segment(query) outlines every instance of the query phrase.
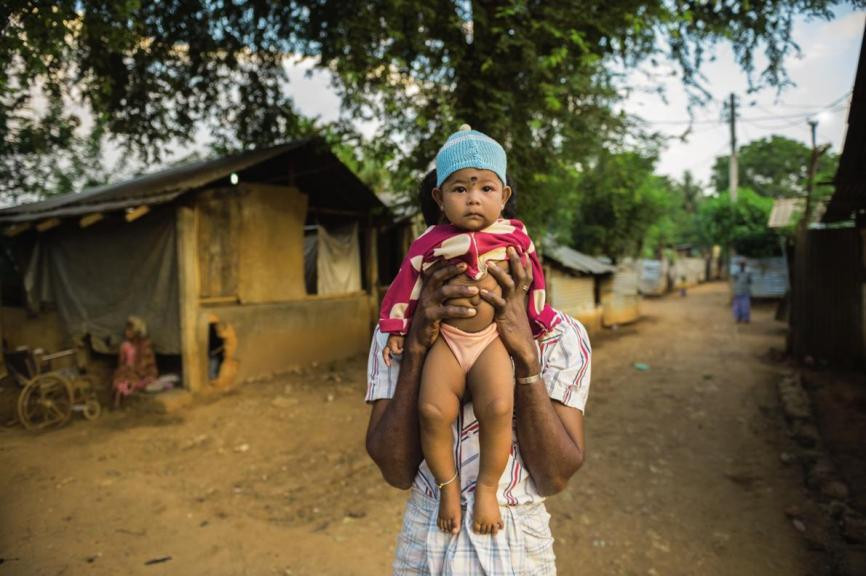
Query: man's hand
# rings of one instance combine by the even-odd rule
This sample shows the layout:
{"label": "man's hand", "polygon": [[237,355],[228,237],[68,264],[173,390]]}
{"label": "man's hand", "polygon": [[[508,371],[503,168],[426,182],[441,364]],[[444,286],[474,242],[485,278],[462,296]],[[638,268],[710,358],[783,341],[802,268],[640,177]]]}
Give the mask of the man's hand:
{"label": "man's hand", "polygon": [[438,337],[440,322],[445,319],[470,318],[478,312],[472,307],[448,305],[448,301],[455,298],[470,297],[478,294],[478,288],[474,286],[448,284],[449,280],[458,275],[465,272],[467,265],[463,263],[450,263],[439,262],[422,273],[422,288],[418,302],[404,346],[408,351],[425,353]]}
{"label": "man's hand", "polygon": [[[543,381],[529,384],[518,384],[516,389],[517,431],[522,457],[541,495],[551,495],[562,491],[584,460],[583,414],[579,411],[551,401]],[[488,268],[489,273],[496,279],[502,290],[502,296],[486,291],[481,291],[481,297],[495,308],[500,338],[513,358],[517,378],[540,374],[540,362],[526,311],[526,299],[532,280],[532,270],[527,258],[521,258],[513,248],[508,248],[510,274],[494,266]]]}
{"label": "man's hand", "polygon": [[529,288],[532,282],[532,269],[527,257],[521,258],[513,247],[508,247],[508,253],[510,274],[495,266],[488,266],[488,271],[500,285],[502,292],[501,296],[486,290],[482,290],[480,296],[495,308],[495,321],[498,326],[500,338],[514,360],[519,378],[539,373],[539,364],[535,345],[526,310],[526,300]]}
{"label": "man's hand", "polygon": [[466,271],[466,265],[440,262],[429,268],[422,276],[423,285],[409,331],[403,343],[404,349],[394,395],[391,399],[379,399],[373,404],[366,439],[367,450],[389,484],[402,489],[409,489],[423,457],[420,444],[418,414],[418,396],[423,364],[428,350],[438,336],[440,321],[452,318],[466,318],[474,316],[476,312],[475,308],[449,305],[448,301],[453,298],[470,297],[478,294],[478,287],[448,284],[448,280]]}

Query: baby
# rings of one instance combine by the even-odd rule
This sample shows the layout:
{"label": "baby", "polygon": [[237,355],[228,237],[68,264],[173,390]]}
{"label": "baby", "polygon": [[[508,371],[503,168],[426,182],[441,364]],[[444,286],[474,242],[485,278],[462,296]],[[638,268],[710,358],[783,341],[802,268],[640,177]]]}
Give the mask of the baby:
{"label": "baby", "polygon": [[[465,274],[451,280],[495,293],[501,290],[486,268],[495,264],[507,269],[508,249],[513,247],[522,259],[530,258],[533,274],[532,285],[519,287],[528,294],[527,312],[535,336],[552,328],[556,314],[546,305],[543,275],[534,247],[521,221],[501,219],[502,210],[513,192],[506,182],[507,159],[504,149],[493,139],[464,125],[461,130],[450,136],[436,156],[437,185],[432,194],[441,211],[440,224],[429,228],[413,242],[399,272],[383,300],[379,323],[380,331],[390,334],[383,356],[389,366],[391,355],[402,353],[403,341],[421,290],[421,272],[439,260],[460,261],[468,265]],[[449,320],[440,325],[440,334],[425,358],[419,394],[422,451],[440,491],[438,526],[443,531],[457,533],[461,524],[461,493],[453,447],[452,423],[456,420],[461,401],[468,387],[479,423],[480,458],[473,513],[473,527],[478,533],[493,534],[503,527],[496,492],[511,449],[514,382],[512,363],[498,335],[493,307],[477,296],[449,302],[473,308],[476,312],[471,318]]]}

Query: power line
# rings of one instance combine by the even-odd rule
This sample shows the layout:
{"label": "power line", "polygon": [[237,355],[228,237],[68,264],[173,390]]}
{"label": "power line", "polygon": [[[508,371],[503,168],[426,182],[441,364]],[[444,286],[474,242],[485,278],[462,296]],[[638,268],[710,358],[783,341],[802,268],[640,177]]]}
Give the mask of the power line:
{"label": "power line", "polygon": [[799,105],[779,103],[776,106],[793,109],[814,110],[819,111],[826,108],[834,108],[852,95],[853,90],[849,90],[834,100],[830,104],[824,105]]}
{"label": "power line", "polygon": [[813,112],[781,115],[774,115],[759,117],[742,117],[743,120],[753,121],[772,120],[780,120],[797,118],[801,120],[812,117],[821,112],[834,112],[843,110],[846,106],[835,106],[837,107],[827,108]]}
{"label": "power line", "polygon": [[720,124],[724,121],[720,119],[710,120],[648,120],[640,118],[639,119],[643,124],[662,125],[691,125],[714,124]]}
{"label": "power line", "polygon": [[[851,93],[850,90],[824,107],[816,107],[810,112],[803,112],[788,114],[775,114],[761,107],[758,108],[771,115],[765,116],[746,117],[740,116],[739,119],[747,121],[782,120],[796,118],[802,120],[821,112],[839,111],[844,109],[848,106],[846,100]],[[709,120],[711,119],[700,119],[650,120],[637,117],[643,124],[658,125],[690,125],[721,124],[726,121],[722,119]]]}
{"label": "power line", "polygon": [[781,130],[796,126],[801,126],[808,117],[803,118],[797,118],[796,120],[772,124],[761,123],[760,121],[742,119],[748,124],[760,130]]}
{"label": "power line", "polygon": [[[741,118],[744,122],[749,122],[755,127],[766,130],[775,130],[784,129],[793,126],[799,125],[815,116],[815,114],[806,114],[804,115],[785,117],[781,116],[762,118]],[[824,110],[824,112],[836,112],[845,109],[841,107]],[[780,123],[773,123],[773,120],[784,120]],[[794,118],[794,120],[784,121],[787,118]],[[770,124],[762,123],[770,121]]]}

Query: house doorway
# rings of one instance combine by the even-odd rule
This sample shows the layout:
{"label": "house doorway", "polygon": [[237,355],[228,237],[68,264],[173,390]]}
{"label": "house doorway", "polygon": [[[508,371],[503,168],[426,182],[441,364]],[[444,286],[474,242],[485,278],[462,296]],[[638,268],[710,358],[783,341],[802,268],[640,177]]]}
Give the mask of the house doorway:
{"label": "house doorway", "polygon": [[233,385],[237,371],[236,351],[237,347],[237,337],[233,326],[220,320],[216,315],[211,314],[208,320],[207,361],[207,374],[210,385],[219,388],[227,388]]}

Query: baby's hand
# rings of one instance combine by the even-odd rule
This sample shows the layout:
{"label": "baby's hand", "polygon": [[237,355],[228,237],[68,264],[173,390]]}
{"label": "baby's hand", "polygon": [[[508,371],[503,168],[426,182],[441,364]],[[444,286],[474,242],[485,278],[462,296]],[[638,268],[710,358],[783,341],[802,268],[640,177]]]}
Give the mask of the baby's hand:
{"label": "baby's hand", "polygon": [[404,336],[395,334],[391,334],[383,351],[383,358],[386,366],[391,366],[391,357],[395,355],[401,355],[403,352]]}

